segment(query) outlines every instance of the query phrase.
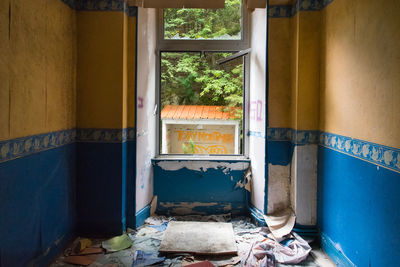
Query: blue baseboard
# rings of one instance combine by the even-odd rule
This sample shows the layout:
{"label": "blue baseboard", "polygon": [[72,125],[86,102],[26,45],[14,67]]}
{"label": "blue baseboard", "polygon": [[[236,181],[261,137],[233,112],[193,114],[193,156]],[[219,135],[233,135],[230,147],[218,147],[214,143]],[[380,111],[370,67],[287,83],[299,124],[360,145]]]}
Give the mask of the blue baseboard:
{"label": "blue baseboard", "polygon": [[252,205],[250,205],[249,208],[249,213],[250,217],[257,226],[266,226],[266,223],[264,219],[263,214],[259,209]]}
{"label": "blue baseboard", "polygon": [[303,237],[313,237],[315,238],[319,236],[318,230],[316,225],[304,225],[298,224],[296,223],[293,229],[293,231]]}
{"label": "blue baseboard", "polygon": [[321,234],[321,246],[322,248],[325,252],[332,260],[337,266],[356,266],[356,265],[352,263],[350,259],[349,259],[337,248],[335,244],[326,234],[322,233]]}
{"label": "blue baseboard", "polygon": [[137,228],[144,224],[145,220],[149,217],[150,217],[150,205],[147,205],[136,213],[135,218],[136,216],[136,228]]}

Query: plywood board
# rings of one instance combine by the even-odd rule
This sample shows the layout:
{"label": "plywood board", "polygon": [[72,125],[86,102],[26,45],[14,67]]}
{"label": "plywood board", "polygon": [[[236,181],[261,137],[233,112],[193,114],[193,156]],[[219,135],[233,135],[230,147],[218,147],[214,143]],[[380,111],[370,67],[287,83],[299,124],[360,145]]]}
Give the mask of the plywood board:
{"label": "plywood board", "polygon": [[159,249],[159,252],[172,253],[191,253],[203,255],[214,255],[233,254],[237,254],[237,249],[234,237],[233,227],[231,223],[209,222],[170,222],[167,228]]}

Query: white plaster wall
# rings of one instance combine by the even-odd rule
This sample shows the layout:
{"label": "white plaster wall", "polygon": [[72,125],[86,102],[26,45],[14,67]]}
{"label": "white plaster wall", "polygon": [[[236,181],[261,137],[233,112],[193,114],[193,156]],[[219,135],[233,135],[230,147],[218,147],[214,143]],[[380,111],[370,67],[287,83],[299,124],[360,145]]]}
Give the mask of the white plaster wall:
{"label": "white plaster wall", "polygon": [[165,161],[161,161],[156,164],[164,170],[169,171],[176,171],[180,170],[184,168],[195,171],[205,171],[209,169],[223,169],[223,172],[226,173],[236,170],[246,170],[250,164],[246,162],[232,162],[216,161],[196,160],[192,160],[187,160]]}
{"label": "white plaster wall", "polygon": [[251,202],[256,207],[264,212],[265,182],[265,129],[266,123],[265,116],[266,112],[265,95],[266,69],[265,71],[266,47],[266,9],[257,9],[252,12],[250,17],[251,29],[251,33],[250,42],[252,50],[250,54],[250,77],[249,81],[250,89],[249,110],[250,114],[249,129],[252,133],[249,138],[249,156],[251,160],[251,164],[253,177],[253,182]]}
{"label": "white plaster wall", "polygon": [[138,29],[137,36],[138,40],[137,67],[137,121],[136,125],[137,129],[137,152],[136,187],[136,211],[138,211],[150,203],[153,195],[153,178],[151,164],[151,159],[156,155],[156,115],[153,114],[155,106],[155,99],[156,85],[155,81],[156,47],[156,28],[157,14],[156,9],[150,9],[138,8]]}
{"label": "white plaster wall", "polygon": [[269,164],[268,169],[269,174],[268,177],[268,199],[267,210],[268,214],[284,209],[290,206],[290,173],[291,171],[290,164],[286,165],[287,166]]}
{"label": "white plaster wall", "polygon": [[291,202],[297,218],[296,223],[303,225],[315,225],[317,217],[317,149],[317,145],[313,144],[314,145],[306,145],[296,146],[293,153],[291,173],[292,180],[291,193]]}

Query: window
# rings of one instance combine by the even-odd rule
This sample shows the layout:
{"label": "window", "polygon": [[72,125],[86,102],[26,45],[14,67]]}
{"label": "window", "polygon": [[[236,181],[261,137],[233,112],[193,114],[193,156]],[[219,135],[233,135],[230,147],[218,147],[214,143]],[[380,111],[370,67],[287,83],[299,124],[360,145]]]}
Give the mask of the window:
{"label": "window", "polygon": [[171,8],[161,10],[159,16],[158,51],[158,101],[160,109],[158,122],[159,136],[159,154],[231,155],[247,155],[245,129],[247,129],[246,110],[247,76],[248,58],[245,53],[237,53],[248,48],[247,35],[247,16],[241,0],[226,0],[224,9],[179,9]]}

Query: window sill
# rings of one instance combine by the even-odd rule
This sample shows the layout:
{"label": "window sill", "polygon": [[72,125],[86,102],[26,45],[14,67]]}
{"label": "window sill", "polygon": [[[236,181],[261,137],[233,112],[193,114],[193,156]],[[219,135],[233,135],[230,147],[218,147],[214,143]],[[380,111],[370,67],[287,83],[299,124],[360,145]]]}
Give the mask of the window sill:
{"label": "window sill", "polygon": [[240,162],[250,162],[250,160],[247,156],[241,155],[225,155],[221,156],[213,155],[202,155],[204,156],[196,155],[158,155],[152,159],[153,162],[164,161],[211,161]]}

